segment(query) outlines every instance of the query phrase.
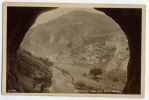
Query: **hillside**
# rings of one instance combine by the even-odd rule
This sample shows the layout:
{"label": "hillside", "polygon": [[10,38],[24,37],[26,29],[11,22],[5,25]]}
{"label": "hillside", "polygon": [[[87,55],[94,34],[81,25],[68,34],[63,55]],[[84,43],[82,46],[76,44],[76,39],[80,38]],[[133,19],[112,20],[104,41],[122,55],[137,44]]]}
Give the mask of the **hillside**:
{"label": "hillside", "polygon": [[[16,75],[18,82],[19,80],[18,86],[20,89],[16,91],[23,92],[28,92],[26,93],[30,92],[32,93],[45,92],[49,92],[45,89],[51,86],[52,82],[51,80],[52,76],[52,71],[51,67],[52,65],[50,66],[48,65],[39,58],[34,56],[29,52],[20,48],[17,53],[15,61],[16,66],[17,65]],[[43,86],[43,90],[41,90],[41,86]]]}
{"label": "hillside", "polygon": [[129,51],[127,38],[117,23],[115,22],[109,17],[103,14],[92,13],[90,12],[77,10],[68,13],[44,24],[39,25],[29,30],[26,35],[21,45],[21,47],[29,51],[34,55],[35,55],[39,57],[46,57],[50,59],[51,61],[56,62],[75,63],[79,63],[98,64],[103,66],[103,67],[107,66],[105,69],[108,71],[119,68],[126,70],[128,61],[129,59]]}
{"label": "hillside", "polygon": [[[67,43],[76,38],[86,34],[91,34],[95,32],[93,31],[99,31],[100,33],[104,33],[101,31],[105,31],[105,33],[107,33],[119,30],[121,29],[116,25],[111,22],[112,18],[111,20],[108,16],[99,15],[97,18],[96,14],[94,15],[91,13],[80,11],[82,12],[75,11],[77,12],[71,12],[63,16],[53,20],[45,24],[40,25],[34,28],[29,30],[26,35],[21,45],[23,48],[28,49],[33,52],[33,54],[39,55],[39,48],[37,47],[41,47],[40,52],[42,52],[42,56],[44,53],[44,55],[56,53],[59,51],[59,48],[64,48]],[[76,13],[78,13],[79,16],[78,17]],[[73,16],[74,16],[74,18],[70,17]],[[110,27],[111,25],[113,28]],[[84,14],[88,13],[87,14],[87,15]],[[104,17],[104,21],[103,19]],[[110,20],[107,20],[108,19]],[[110,25],[107,25],[108,24]],[[108,28],[109,27],[109,30]]]}

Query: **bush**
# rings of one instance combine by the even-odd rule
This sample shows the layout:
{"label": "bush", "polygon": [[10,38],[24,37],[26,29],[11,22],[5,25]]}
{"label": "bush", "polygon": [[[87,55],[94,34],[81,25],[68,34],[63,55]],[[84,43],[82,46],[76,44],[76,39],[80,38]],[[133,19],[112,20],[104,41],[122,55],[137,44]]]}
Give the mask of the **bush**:
{"label": "bush", "polygon": [[99,68],[94,68],[92,69],[91,69],[89,73],[95,77],[93,78],[97,78],[97,75],[101,75],[103,73],[101,69]]}
{"label": "bush", "polygon": [[82,90],[77,92],[81,93],[90,93],[89,90],[95,90],[95,88],[91,85],[88,84],[84,81],[76,81],[78,82],[74,83],[74,85],[77,90]]}
{"label": "bush", "polygon": [[75,83],[75,87],[78,89],[83,89],[85,87],[85,83],[81,82],[82,81],[78,81]]}

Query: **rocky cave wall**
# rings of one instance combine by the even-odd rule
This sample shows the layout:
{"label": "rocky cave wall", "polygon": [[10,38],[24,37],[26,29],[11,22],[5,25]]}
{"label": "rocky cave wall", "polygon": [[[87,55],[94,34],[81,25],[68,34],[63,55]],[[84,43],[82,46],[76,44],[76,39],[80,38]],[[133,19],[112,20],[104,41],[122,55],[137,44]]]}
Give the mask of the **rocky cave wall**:
{"label": "rocky cave wall", "polygon": [[[126,34],[129,42],[130,54],[130,58],[128,66],[128,80],[124,89],[123,93],[128,94],[140,94],[141,82],[141,9],[113,9],[115,8],[109,9],[101,9],[96,8],[96,10],[100,10],[105,12],[105,13],[116,21],[121,27]],[[34,22],[37,16],[44,11],[49,10],[55,9],[56,8],[37,7],[34,8],[28,7],[27,8],[21,7],[19,9],[16,7],[8,7],[7,24],[7,86],[7,90],[14,87],[11,86],[13,85],[16,83],[17,83],[17,76],[15,73],[15,64],[13,61],[13,60],[22,40],[23,40],[24,37],[26,32],[27,32],[30,27]],[[12,82],[14,79],[14,84]]]}
{"label": "rocky cave wall", "polygon": [[128,80],[124,89],[123,93],[128,94],[130,93],[135,94],[140,94],[141,92],[141,24],[142,10],[140,9],[98,9],[104,11],[106,14],[112,18],[118,23],[125,33],[128,39],[130,52],[130,58],[128,66],[128,70],[127,79]]}

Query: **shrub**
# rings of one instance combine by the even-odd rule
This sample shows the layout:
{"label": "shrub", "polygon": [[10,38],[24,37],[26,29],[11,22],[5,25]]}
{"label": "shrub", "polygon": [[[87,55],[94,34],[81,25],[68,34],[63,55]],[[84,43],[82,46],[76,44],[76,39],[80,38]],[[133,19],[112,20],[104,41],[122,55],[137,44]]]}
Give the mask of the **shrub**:
{"label": "shrub", "polygon": [[96,89],[92,86],[88,84],[84,81],[76,81],[78,82],[74,83],[75,88],[78,90],[83,90],[78,92],[80,93],[91,93],[87,90],[94,90]]}
{"label": "shrub", "polygon": [[91,69],[89,73],[95,77],[93,78],[97,78],[97,75],[101,75],[103,73],[101,69],[99,68],[94,68],[92,69]]}
{"label": "shrub", "polygon": [[84,89],[86,85],[84,85],[86,84],[80,81],[78,81],[75,83],[75,87],[78,89]]}

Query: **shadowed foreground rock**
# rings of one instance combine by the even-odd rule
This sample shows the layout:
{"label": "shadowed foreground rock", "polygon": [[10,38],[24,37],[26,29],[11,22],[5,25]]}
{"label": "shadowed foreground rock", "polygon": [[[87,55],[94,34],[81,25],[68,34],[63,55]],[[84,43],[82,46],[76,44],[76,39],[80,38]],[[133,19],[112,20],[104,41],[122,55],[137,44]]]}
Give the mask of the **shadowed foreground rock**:
{"label": "shadowed foreground rock", "polygon": [[[107,15],[111,17],[119,24],[126,34],[129,41],[130,55],[130,59],[128,67],[128,80],[126,85],[124,89],[124,93],[127,94],[140,94],[141,82],[141,37],[141,10],[139,9],[128,9],[130,10],[124,9],[117,9],[119,10],[113,9],[97,9],[104,11]],[[20,9],[13,7],[15,8],[8,8],[8,14],[7,18],[8,18],[7,41],[7,92],[12,89],[16,89],[18,84],[17,83],[18,80],[17,77],[15,70],[15,66],[16,66],[14,62],[15,55],[19,47],[21,42],[29,28],[33,23],[38,14],[45,10],[50,9],[48,8],[33,8],[35,9],[29,8],[18,8]]]}

